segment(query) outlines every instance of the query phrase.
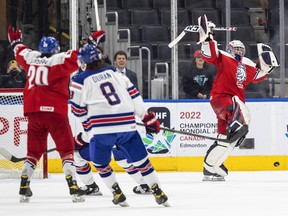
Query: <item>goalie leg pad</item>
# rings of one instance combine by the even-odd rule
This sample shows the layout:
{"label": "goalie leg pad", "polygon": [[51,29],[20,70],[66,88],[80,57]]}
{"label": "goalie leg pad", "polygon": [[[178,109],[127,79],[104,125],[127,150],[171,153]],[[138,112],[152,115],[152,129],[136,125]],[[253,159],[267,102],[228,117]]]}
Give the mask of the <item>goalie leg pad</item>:
{"label": "goalie leg pad", "polygon": [[[211,173],[215,173],[222,176],[227,176],[228,174],[227,170],[223,170],[221,167],[221,166],[223,163],[225,161],[232,150],[230,144],[228,143],[221,142],[217,141],[211,146],[207,152],[206,156],[204,160],[204,168]],[[222,138],[225,139],[226,137],[226,135],[219,134],[221,135],[217,136],[222,139]]]}
{"label": "goalie leg pad", "polygon": [[[223,164],[226,160],[234,148],[238,146],[244,141],[245,137],[246,136],[243,136],[231,144],[217,141],[210,147],[204,160],[204,168],[208,171],[212,173],[215,173],[222,176],[226,176],[228,175],[228,171],[224,165],[223,167]],[[219,138],[221,138],[225,139],[226,135],[219,134]]]}

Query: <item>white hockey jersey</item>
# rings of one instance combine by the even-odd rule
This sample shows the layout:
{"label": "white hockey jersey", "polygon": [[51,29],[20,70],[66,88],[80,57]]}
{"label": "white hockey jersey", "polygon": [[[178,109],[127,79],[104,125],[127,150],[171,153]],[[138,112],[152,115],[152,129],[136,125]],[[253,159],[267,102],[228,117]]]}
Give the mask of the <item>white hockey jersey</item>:
{"label": "white hockey jersey", "polygon": [[72,112],[81,122],[84,129],[88,134],[90,139],[95,134],[103,134],[120,132],[135,131],[136,127],[135,114],[142,120],[147,112],[142,98],[138,91],[126,76],[106,68],[102,68],[97,70],[88,70],[84,72],[80,72],[73,77],[70,87],[71,95],[71,108]]}

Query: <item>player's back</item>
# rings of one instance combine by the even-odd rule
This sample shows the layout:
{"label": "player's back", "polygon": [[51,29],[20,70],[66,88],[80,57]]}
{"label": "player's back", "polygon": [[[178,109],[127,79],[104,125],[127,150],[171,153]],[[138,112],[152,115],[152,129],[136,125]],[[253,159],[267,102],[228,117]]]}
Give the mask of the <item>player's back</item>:
{"label": "player's back", "polygon": [[79,68],[77,62],[77,55],[74,50],[69,52],[56,54],[49,57],[42,57],[38,55],[33,54],[33,52],[27,54],[21,57],[21,53],[19,56],[20,61],[22,60],[27,76],[27,82],[24,89],[24,112],[25,114],[33,112],[54,112],[63,114],[67,114],[68,110],[69,90],[70,74],[75,71]]}
{"label": "player's back", "polygon": [[[72,83],[71,88],[78,89],[77,84],[82,89],[78,93],[82,95],[80,100],[75,94],[72,100],[77,103],[81,103],[87,107],[87,119],[84,127],[86,131],[93,129],[93,134],[102,133],[120,132],[124,131],[135,130],[135,107],[132,99],[133,95],[138,96],[139,94],[138,90],[133,85],[127,77],[110,69],[104,68],[96,70],[84,71],[80,76],[75,78]],[[93,128],[97,128],[95,132]]]}

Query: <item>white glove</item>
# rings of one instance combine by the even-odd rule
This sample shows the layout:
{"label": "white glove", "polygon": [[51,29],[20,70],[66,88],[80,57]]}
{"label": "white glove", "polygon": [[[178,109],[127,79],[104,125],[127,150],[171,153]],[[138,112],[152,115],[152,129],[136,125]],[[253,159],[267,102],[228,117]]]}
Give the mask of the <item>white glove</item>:
{"label": "white glove", "polygon": [[269,45],[262,43],[257,43],[257,45],[258,57],[262,52],[267,51],[272,51],[272,49]]}
{"label": "white glove", "polygon": [[207,21],[207,19],[206,15],[205,15],[198,17],[198,24],[199,28],[198,33],[198,39],[197,44],[198,44],[202,43],[208,39],[213,39],[213,28],[217,27],[216,26],[212,21]]}
{"label": "white glove", "polygon": [[277,59],[275,55],[272,51],[263,51],[259,56],[258,63],[258,67],[267,74],[269,74],[277,67],[279,67],[279,64]]}

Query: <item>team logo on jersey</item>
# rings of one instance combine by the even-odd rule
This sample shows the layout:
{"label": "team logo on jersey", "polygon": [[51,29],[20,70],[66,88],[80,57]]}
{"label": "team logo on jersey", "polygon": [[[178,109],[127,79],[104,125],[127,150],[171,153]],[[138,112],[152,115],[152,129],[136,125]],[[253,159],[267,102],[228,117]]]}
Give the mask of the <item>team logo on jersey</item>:
{"label": "team logo on jersey", "polygon": [[[146,135],[146,137],[142,138],[143,141],[147,150],[150,154],[164,154],[168,153],[171,148],[171,144],[176,136],[173,132],[162,130],[157,134]],[[170,110],[165,107],[152,107],[148,109],[148,112],[152,110],[155,114],[161,126],[161,127],[165,127],[170,128]]]}
{"label": "team logo on jersey", "polygon": [[244,89],[243,88],[243,83],[246,79],[247,78],[246,69],[245,65],[241,63],[239,63],[237,67],[237,71],[236,75],[237,83],[238,88]]}

